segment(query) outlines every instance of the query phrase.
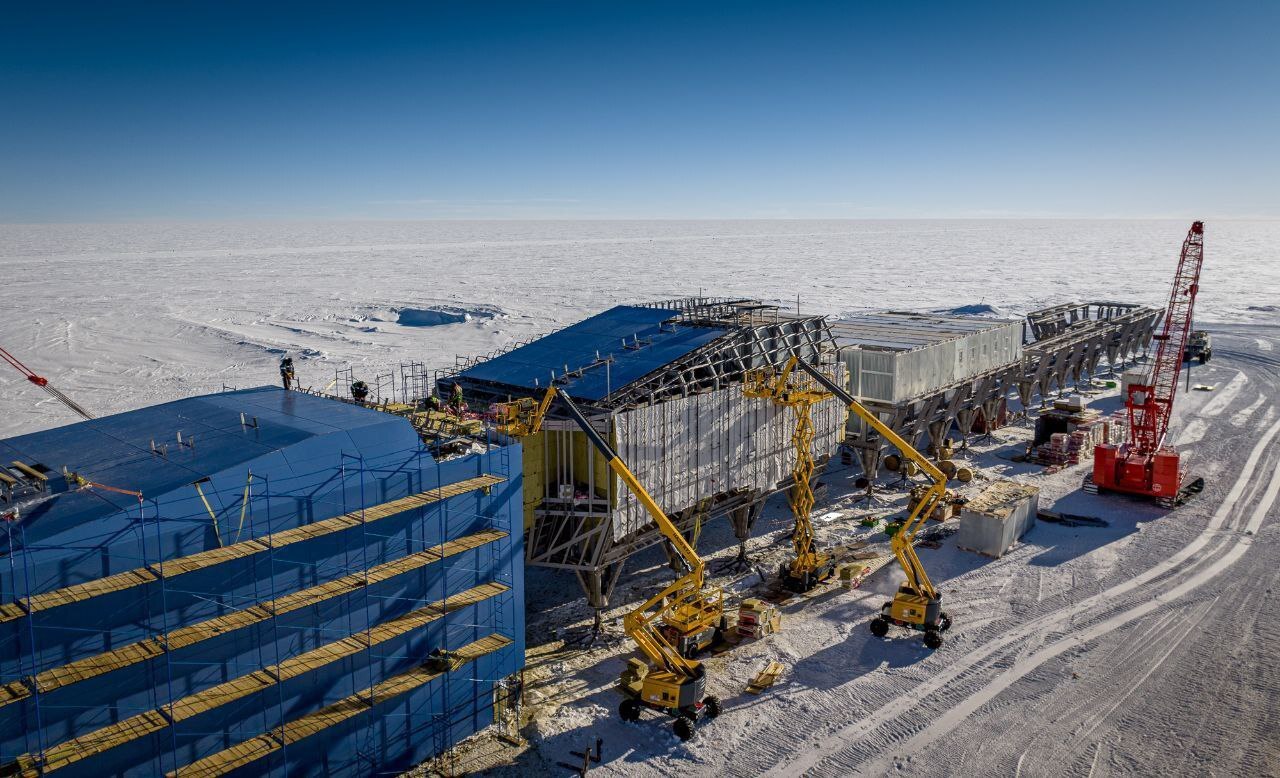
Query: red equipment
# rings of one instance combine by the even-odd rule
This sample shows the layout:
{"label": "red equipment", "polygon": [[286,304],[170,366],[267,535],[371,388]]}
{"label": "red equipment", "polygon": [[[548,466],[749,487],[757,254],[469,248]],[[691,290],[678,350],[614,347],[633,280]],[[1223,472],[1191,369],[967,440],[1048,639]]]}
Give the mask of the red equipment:
{"label": "red equipment", "polygon": [[1192,224],[1183,245],[1161,334],[1153,335],[1157,348],[1149,384],[1131,384],[1126,399],[1128,419],[1128,441],[1122,445],[1104,444],[1095,447],[1092,480],[1086,482],[1086,489],[1093,492],[1102,489],[1157,497],[1162,504],[1171,507],[1204,487],[1201,479],[1189,484],[1184,483],[1185,472],[1179,453],[1165,443],[1186,345],[1190,332],[1194,305],[1203,258],[1203,222],[1197,221]]}
{"label": "red equipment", "polygon": [[34,373],[15,357],[0,347],[0,357],[24,375],[29,382],[41,388],[71,410],[87,420],[95,418],[91,414],[64,394],[49,384],[47,379]]}

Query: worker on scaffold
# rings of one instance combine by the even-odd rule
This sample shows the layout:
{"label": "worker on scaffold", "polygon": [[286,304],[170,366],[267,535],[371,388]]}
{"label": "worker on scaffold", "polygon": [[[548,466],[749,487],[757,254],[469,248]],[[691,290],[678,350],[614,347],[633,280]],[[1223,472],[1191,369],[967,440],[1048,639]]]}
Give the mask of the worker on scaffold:
{"label": "worker on scaffold", "polygon": [[450,404],[450,408],[455,415],[461,416],[467,409],[467,405],[464,399],[462,388],[460,384],[454,383]]}
{"label": "worker on scaffold", "polygon": [[291,390],[295,377],[294,366],[292,358],[286,355],[281,360],[279,368],[283,388],[286,390]]}

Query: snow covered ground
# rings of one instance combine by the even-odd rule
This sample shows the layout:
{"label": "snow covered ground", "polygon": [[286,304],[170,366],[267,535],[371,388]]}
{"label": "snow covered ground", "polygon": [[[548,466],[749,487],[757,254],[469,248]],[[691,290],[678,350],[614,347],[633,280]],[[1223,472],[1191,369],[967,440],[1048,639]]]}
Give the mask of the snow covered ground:
{"label": "snow covered ground", "polygon": [[[866,627],[902,575],[888,566],[853,593],[832,585],[808,598],[785,603],[783,632],[706,660],[710,692],[721,696],[726,711],[686,744],[675,739],[668,720],[651,713],[634,725],[620,721],[613,683],[631,648],[617,625],[622,613],[672,575],[656,551],[632,560],[612,612],[611,641],[585,652],[564,648],[558,638],[572,637],[589,622],[572,579],[546,571],[529,572],[530,601],[551,604],[530,615],[531,656],[526,681],[533,717],[528,750],[465,748],[452,766],[500,775],[563,775],[560,763],[602,737],[605,759],[591,771],[605,775],[1190,775],[1280,775],[1280,669],[1276,661],[1280,635],[1280,408],[1280,361],[1271,355],[1280,327],[1220,327],[1212,364],[1194,368],[1194,382],[1217,387],[1183,396],[1176,425],[1204,424],[1192,458],[1194,472],[1209,481],[1202,497],[1170,513],[1142,500],[1080,492],[1085,465],[1051,473],[1006,458],[1025,449],[1031,430],[1020,422],[960,453],[986,477],[1011,477],[1041,486],[1041,507],[1106,518],[1109,528],[1072,527],[1040,522],[1011,553],[995,560],[960,550],[951,542],[919,552],[956,623],[938,652],[925,650],[919,637],[897,632],[878,640]],[[854,470],[836,468],[824,476],[828,497],[814,512],[843,514],[820,526],[819,541],[830,544],[870,535],[857,521],[863,514],[901,511],[905,495],[890,488],[876,505],[855,502]],[[773,570],[786,553],[787,507],[774,498],[749,549],[761,568]],[[712,568],[737,551],[725,521],[707,527],[700,547]],[[779,684],[757,697],[743,687],[771,659],[788,668]],[[758,576],[715,576],[727,590],[748,593]],[[1115,391],[1093,399],[1103,409],[1118,407]]]}
{"label": "snow covered ground", "polygon": [[[95,225],[0,225],[0,344],[96,413],[116,412],[224,387],[274,383],[279,352],[294,353],[302,384],[322,387],[334,379],[334,368],[350,365],[366,380],[411,359],[440,367],[567,324],[614,304],[698,293],[773,298],[832,315],[879,308],[946,309],[979,304],[1012,314],[1073,299],[1114,299],[1161,304],[1187,223],[1179,221],[963,221],[478,222]],[[1207,225],[1205,278],[1199,306],[1205,321],[1275,320],[1278,314],[1280,222],[1222,222]],[[7,368],[0,372],[0,437],[73,421],[66,411]]]}
{"label": "snow covered ground", "polygon": [[[1280,774],[1280,637],[1277,496],[1280,491],[1280,262],[1280,222],[1210,222],[1199,318],[1215,331],[1215,357],[1192,380],[1218,387],[1182,399],[1174,439],[1190,447],[1209,488],[1197,501],[1169,515],[1146,503],[1079,493],[1080,468],[1047,475],[1002,457],[1024,446],[1025,428],[1011,427],[966,454],[989,475],[1029,479],[1044,488],[1045,506],[1105,517],[1108,529],[1038,525],[1013,552],[994,562],[944,544],[921,553],[957,624],[937,653],[899,635],[877,640],[865,628],[898,574],[889,567],[855,593],[834,589],[784,607],[784,632],[709,661],[710,689],[724,698],[726,712],[688,745],[676,741],[665,721],[620,722],[612,685],[629,647],[613,623],[614,640],[585,652],[562,650],[563,627],[589,618],[574,579],[553,571],[531,571],[529,699],[537,714],[525,752],[476,746],[473,763],[501,774],[562,774],[556,764],[601,736],[606,758],[592,771],[615,775],[1074,774]],[[1067,300],[1112,299],[1162,304],[1186,222],[658,222],[0,226],[0,343],[90,409],[105,414],[214,389],[274,382],[278,353],[294,353],[303,385],[322,386],[348,364],[363,378],[409,360],[442,366],[566,324],[616,303],[697,293],[775,298],[834,315],[879,308],[947,309],[980,305],[1011,314]],[[0,373],[0,437],[75,420],[11,371]],[[828,491],[818,513],[842,512],[822,529],[825,542],[863,535],[857,515],[896,509],[900,493],[870,507],[853,503],[852,470],[825,475]],[[670,576],[657,550],[630,561],[611,619]],[[749,550],[766,570],[785,555],[786,507],[773,501]],[[788,666],[781,683],[757,698],[743,693],[744,681],[770,658]],[[717,562],[736,551],[726,521],[708,525],[700,547]],[[717,583],[748,592],[752,579],[720,576]]]}

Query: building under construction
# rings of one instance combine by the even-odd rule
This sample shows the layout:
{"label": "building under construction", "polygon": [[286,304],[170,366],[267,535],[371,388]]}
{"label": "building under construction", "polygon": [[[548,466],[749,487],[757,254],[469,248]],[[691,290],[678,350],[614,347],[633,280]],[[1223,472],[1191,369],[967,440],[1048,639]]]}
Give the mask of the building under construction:
{"label": "building under construction", "polygon": [[[703,523],[719,515],[729,515],[739,541],[745,544],[764,499],[787,486],[795,455],[791,440],[795,425],[794,411],[742,393],[746,370],[782,366],[793,353],[841,372],[822,316],[782,315],[777,307],[750,300],[693,298],[636,306],[619,306],[510,351],[470,364],[439,383],[443,397],[459,385],[470,403],[482,405],[541,395],[550,385],[571,396],[686,535],[695,539]],[[599,619],[628,557],[663,540],[637,500],[617,480],[572,421],[556,418],[553,411],[539,434],[524,439],[526,558],[527,564],[575,571]],[[816,435],[811,452],[824,464],[842,437],[845,409],[832,399],[813,408]]]}
{"label": "building under construction", "polygon": [[[1034,312],[1022,320],[905,312],[866,314],[828,324],[843,363],[848,367],[850,392],[879,415],[890,428],[909,441],[938,446],[955,428],[964,439],[980,424],[983,430],[1002,423],[1008,398],[1017,397],[1024,406],[1096,375],[1104,359],[1112,371],[1146,350],[1161,310],[1126,303],[1097,302],[1062,305]],[[877,476],[886,444],[856,419],[851,419],[847,447],[858,456],[870,482]]]}
{"label": "building under construction", "polygon": [[0,441],[5,564],[0,567],[0,773],[8,775],[363,775],[403,769],[435,755],[502,716],[524,658],[520,447],[475,440],[474,452],[445,460],[432,455],[408,420],[375,410],[273,387],[198,397]]}

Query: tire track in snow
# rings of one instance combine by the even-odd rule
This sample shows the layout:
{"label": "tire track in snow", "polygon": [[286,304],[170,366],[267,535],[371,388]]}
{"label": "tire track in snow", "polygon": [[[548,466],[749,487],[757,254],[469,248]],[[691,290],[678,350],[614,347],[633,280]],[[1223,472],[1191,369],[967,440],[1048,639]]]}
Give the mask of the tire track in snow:
{"label": "tire track in snow", "polygon": [[[1173,556],[1138,575],[1074,604],[1035,618],[956,659],[940,672],[918,684],[856,722],[824,735],[824,740],[840,744],[832,748],[809,750],[788,761],[791,750],[785,743],[765,744],[780,761],[764,774],[784,776],[811,769],[843,749],[844,744],[861,742],[883,726],[905,715],[942,690],[947,697],[962,694],[965,685],[952,683],[976,674],[989,662],[998,662],[1010,646],[1031,636],[1055,628],[1069,630],[1073,619],[1138,588],[1186,567],[1188,561],[1198,564],[1213,556],[1199,554],[1212,541],[1232,542],[1219,534],[1244,494],[1253,482],[1253,473],[1267,448],[1280,431],[1280,421],[1268,429],[1254,446],[1238,478],[1204,530],[1190,543]],[[1237,537],[1233,548],[1195,576],[1139,605],[1109,618],[1087,630],[1090,635],[1099,636],[1117,628],[1142,615],[1168,603],[1171,592],[1183,593],[1209,580],[1243,554],[1250,543]],[[1021,662],[1025,670],[997,689],[997,693],[1041,663],[1082,641],[1078,632],[1039,650],[1032,656],[1041,658],[1033,667]],[[1250,524],[1260,523],[1280,487],[1280,470],[1272,469],[1276,474]]]}
{"label": "tire track in snow", "polygon": [[974,712],[1031,671],[1070,648],[1082,645],[1144,616],[1198,588],[1235,563],[1252,546],[1252,536],[1260,527],[1267,513],[1280,493],[1280,467],[1273,472],[1265,493],[1230,549],[1223,555],[1211,561],[1181,583],[1166,591],[1157,592],[1152,598],[1102,622],[1060,640],[1036,652],[1027,660],[1006,671],[968,698],[960,705],[945,712],[928,727],[903,743],[903,748],[910,752],[918,751],[953,729]]}
{"label": "tire track in snow", "polygon": [[1250,417],[1260,408],[1267,399],[1265,395],[1259,395],[1254,402],[1245,408],[1233,414],[1230,423],[1236,427],[1241,427],[1245,425]]}
{"label": "tire track in snow", "polygon": [[1242,371],[1238,371],[1236,376],[1214,397],[1207,403],[1196,416],[1202,418],[1211,418],[1220,415],[1243,389],[1248,381],[1247,375]]}
{"label": "tire track in snow", "polygon": [[[1157,592],[1154,597],[1090,627],[1054,642],[1002,673],[958,705],[947,710],[926,727],[901,743],[900,749],[912,753],[921,750],[952,730],[966,718],[1034,669],[1069,649],[1085,644],[1149,614],[1205,584],[1236,562],[1252,544],[1252,536],[1260,527],[1268,511],[1280,495],[1280,469],[1275,469],[1269,483],[1240,535],[1234,536],[1234,544],[1221,556],[1206,555],[1207,562],[1198,571],[1169,590]],[[884,762],[889,757],[882,757],[871,765],[890,766]]]}

